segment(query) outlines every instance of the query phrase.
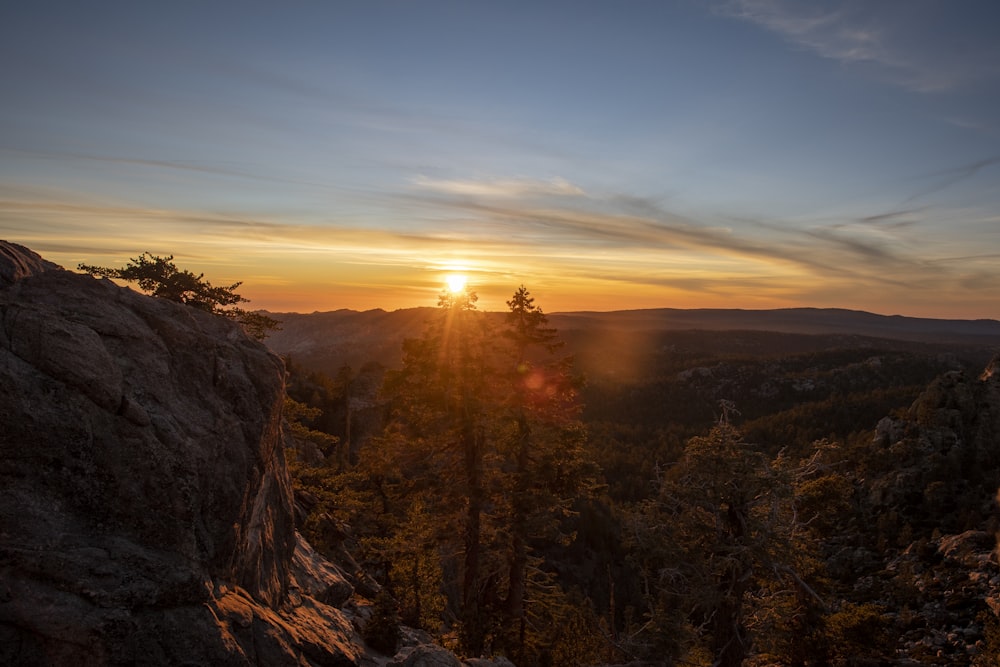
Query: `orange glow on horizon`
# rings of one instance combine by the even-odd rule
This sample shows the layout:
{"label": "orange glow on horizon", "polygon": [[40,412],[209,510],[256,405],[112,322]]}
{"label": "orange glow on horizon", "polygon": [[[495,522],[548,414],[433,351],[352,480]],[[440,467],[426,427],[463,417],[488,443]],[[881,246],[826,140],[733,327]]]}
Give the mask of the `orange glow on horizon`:
{"label": "orange glow on horizon", "polygon": [[202,273],[214,286],[242,282],[238,292],[249,300],[247,307],[278,313],[305,313],[341,310],[387,310],[436,306],[442,289],[461,290],[472,284],[478,296],[477,309],[502,313],[518,285],[525,285],[546,313],[670,308],[685,309],[708,308],[758,310],[801,307],[844,308],[889,315],[962,319],[995,318],[995,302],[991,290],[971,290],[956,282],[955,288],[923,293],[903,284],[889,288],[880,279],[863,276],[832,280],[780,262],[747,262],[736,270],[718,257],[648,256],[636,251],[628,255],[554,253],[535,256],[503,248],[464,246],[460,260],[428,260],[454,253],[429,248],[403,252],[367,247],[362,250],[321,247],[291,252],[261,244],[222,248],[215,244],[196,244],[168,238],[154,243],[126,242],[131,249],[120,249],[121,240],[99,250],[76,238],[69,244],[16,239],[47,259],[73,271],[80,262],[101,266],[120,266],[145,250],[158,254],[174,254],[179,267]]}

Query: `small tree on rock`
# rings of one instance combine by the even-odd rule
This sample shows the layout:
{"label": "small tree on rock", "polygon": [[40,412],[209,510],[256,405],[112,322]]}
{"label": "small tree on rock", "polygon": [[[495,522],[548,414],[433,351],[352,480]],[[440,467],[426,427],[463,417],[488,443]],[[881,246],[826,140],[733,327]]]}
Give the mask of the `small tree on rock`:
{"label": "small tree on rock", "polygon": [[234,291],[243,283],[237,282],[227,287],[216,287],[204,279],[204,274],[196,275],[189,271],[179,269],[173,262],[173,255],[160,257],[147,252],[136,258],[131,258],[124,268],[103,267],[81,264],[77,268],[94,276],[138,283],[139,288],[153,296],[184,304],[206,312],[223,315],[240,323],[248,335],[260,340],[266,337],[270,331],[278,328],[279,322],[263,314],[247,311],[235,305],[249,301]]}

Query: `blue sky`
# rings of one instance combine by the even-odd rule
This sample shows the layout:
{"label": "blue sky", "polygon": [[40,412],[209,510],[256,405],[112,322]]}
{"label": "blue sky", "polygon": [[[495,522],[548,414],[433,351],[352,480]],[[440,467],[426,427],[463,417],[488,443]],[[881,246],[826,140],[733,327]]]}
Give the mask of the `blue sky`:
{"label": "blue sky", "polygon": [[295,311],[433,305],[447,272],[466,272],[486,309],[496,309],[523,282],[546,311],[662,307],[841,307],[931,317],[996,318],[1000,279],[1000,5],[994,2],[730,0],[657,2],[16,2],[0,7],[0,234],[72,269],[79,262],[118,265],[144,251],[169,255],[218,284],[241,280],[253,306]]}

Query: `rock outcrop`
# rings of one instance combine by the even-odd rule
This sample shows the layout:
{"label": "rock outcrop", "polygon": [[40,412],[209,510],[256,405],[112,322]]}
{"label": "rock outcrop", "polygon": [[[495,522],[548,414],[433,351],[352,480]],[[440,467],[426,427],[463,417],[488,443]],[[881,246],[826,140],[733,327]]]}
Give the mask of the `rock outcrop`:
{"label": "rock outcrop", "polygon": [[981,376],[975,377],[960,371],[945,373],[932,383],[903,415],[881,419],[876,429],[871,459],[867,501],[884,520],[918,537],[936,530],[940,533],[957,533],[980,528],[980,524],[994,513],[995,497],[1000,480],[1000,377],[990,371],[998,364],[995,359]]}
{"label": "rock outcrop", "polygon": [[[285,466],[280,425],[284,375],[281,361],[226,319],[62,269],[20,246],[0,241],[0,665],[191,664],[352,665],[360,662],[364,650],[347,616],[335,606],[351,595],[350,586],[317,564],[309,546],[296,541],[290,480]],[[290,572],[295,564],[313,563],[311,572]]]}
{"label": "rock outcrop", "polygon": [[852,544],[827,563],[838,562],[839,578],[853,582],[852,598],[876,603],[884,612],[885,630],[894,641],[882,648],[895,664],[952,666],[995,663],[999,650],[996,631],[1000,626],[1000,568],[997,561],[997,490],[1000,485],[1000,374],[994,373],[1000,362],[997,357],[978,378],[958,371],[943,374],[905,411],[879,421],[864,469],[859,475],[860,505],[865,508],[865,536],[878,536],[866,549]]}

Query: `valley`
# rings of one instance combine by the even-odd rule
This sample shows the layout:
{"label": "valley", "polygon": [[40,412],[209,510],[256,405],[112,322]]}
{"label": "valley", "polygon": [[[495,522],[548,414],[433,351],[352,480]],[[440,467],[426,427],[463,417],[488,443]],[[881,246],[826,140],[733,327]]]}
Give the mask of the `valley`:
{"label": "valley", "polygon": [[[811,571],[808,587],[822,604],[802,600],[782,612],[771,592],[750,606],[758,664],[863,664],[887,661],[958,666],[996,654],[997,624],[989,610],[1000,605],[996,561],[990,556],[996,513],[992,498],[1000,482],[1000,455],[996,447],[1000,409],[994,381],[979,379],[998,351],[998,322],[914,320],[853,312],[804,310],[790,311],[674,311],[554,314],[547,319],[564,343],[557,354],[571,358],[580,422],[587,432],[582,452],[598,472],[593,490],[577,498],[561,529],[573,539],[564,543],[533,542],[539,565],[579,607],[578,619],[594,640],[589,663],[641,661],[665,650],[679,660],[689,659],[709,635],[688,624],[699,615],[698,593],[690,589],[649,597],[657,569],[694,558],[678,553],[657,565],[628,526],[652,521],[676,472],[691,467],[691,443],[718,436],[722,423],[762,467],[749,480],[788,471],[789,510],[805,522],[778,541],[810,562],[797,561],[796,571]],[[368,439],[380,442],[381,428],[391,422],[391,399],[379,391],[380,379],[399,370],[402,339],[420,336],[435,316],[435,310],[297,315],[267,343],[280,354],[286,345],[293,365],[289,394],[337,417],[326,430],[350,441],[352,456],[364,460]],[[675,643],[664,649],[648,631],[650,622],[665,623],[670,619]],[[367,416],[367,430],[343,431],[352,410]],[[695,615],[658,618],[660,604]],[[661,539],[678,540],[680,522]],[[954,584],[946,592],[932,582],[946,579]],[[483,315],[499,328],[502,314]],[[656,518],[673,524],[681,514]]]}

